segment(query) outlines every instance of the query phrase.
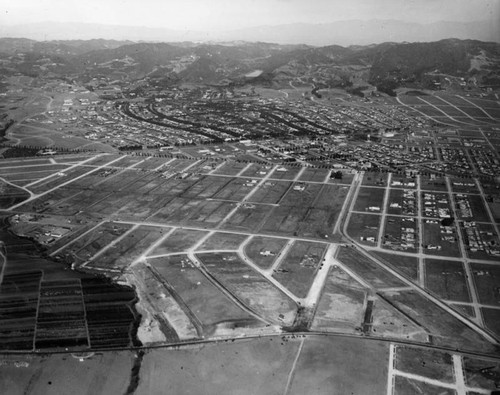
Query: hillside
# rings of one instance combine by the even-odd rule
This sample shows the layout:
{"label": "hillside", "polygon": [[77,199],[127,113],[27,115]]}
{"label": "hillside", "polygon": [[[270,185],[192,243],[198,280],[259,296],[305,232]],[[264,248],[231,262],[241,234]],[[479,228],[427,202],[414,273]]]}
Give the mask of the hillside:
{"label": "hillside", "polygon": [[500,85],[500,43],[450,39],[426,43],[386,43],[373,45],[344,47],[336,45],[316,47],[240,42],[220,44],[168,43],[135,43],[103,40],[38,42],[33,40],[4,38],[0,40],[0,57],[4,75],[19,73],[34,76],[48,75],[78,79],[84,82],[101,77],[131,81],[146,78],[162,78],[166,76],[176,82],[215,83],[231,81],[238,83],[250,82],[244,76],[256,70],[263,70],[266,79],[252,80],[253,85],[260,82],[276,87],[297,79],[302,83],[323,87],[345,87],[360,85],[372,85],[389,94],[397,87],[422,88],[435,88],[455,77],[459,82],[473,79],[476,85]]}

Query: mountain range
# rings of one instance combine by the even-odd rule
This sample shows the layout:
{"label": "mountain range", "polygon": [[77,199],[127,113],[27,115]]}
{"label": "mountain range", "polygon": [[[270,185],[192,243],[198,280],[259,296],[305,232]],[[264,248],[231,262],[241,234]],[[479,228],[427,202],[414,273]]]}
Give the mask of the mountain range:
{"label": "mountain range", "polygon": [[425,24],[405,22],[394,20],[351,20],[320,24],[291,24],[272,26],[263,26],[227,31],[182,31],[161,27],[118,26],[78,23],[57,23],[51,22],[21,25],[0,25],[0,37],[22,37],[40,40],[88,40],[97,38],[119,40],[176,42],[189,41],[217,42],[238,40],[271,42],[281,44],[303,44],[322,46],[335,44],[344,46],[355,45],[366,45],[391,41],[402,42],[426,42],[452,38],[500,42],[500,24],[486,21],[460,22],[449,22],[445,21]]}
{"label": "mountain range", "polygon": [[473,79],[475,84],[494,86],[500,85],[500,43],[452,39],[421,43],[387,43],[345,47],[337,45],[318,47],[303,45],[283,45],[266,43],[232,42],[214,44],[185,42],[181,43],[152,43],[109,40],[79,40],[37,41],[28,39],[4,38],[0,40],[0,75],[6,76],[20,73],[35,77],[67,77],[84,83],[104,77],[109,81],[134,81],[147,79],[163,86],[186,82],[223,85],[232,84],[262,84],[270,87],[279,88],[296,81],[309,86],[351,88],[371,85],[391,94],[396,87],[427,88],[450,82],[450,76],[462,81]]}

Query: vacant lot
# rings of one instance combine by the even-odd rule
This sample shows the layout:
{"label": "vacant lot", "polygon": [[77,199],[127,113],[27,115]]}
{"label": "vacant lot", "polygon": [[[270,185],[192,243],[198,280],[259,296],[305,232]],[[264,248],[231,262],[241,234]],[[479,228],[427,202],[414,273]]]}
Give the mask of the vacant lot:
{"label": "vacant lot", "polygon": [[176,255],[173,256],[150,259],[148,261],[162,277],[172,288],[182,300],[190,311],[202,324],[205,335],[210,335],[214,331],[217,324],[222,323],[228,325],[232,323],[233,326],[254,324],[257,322],[255,318],[232,301],[204,275],[200,271],[186,255]]}
{"label": "vacant lot", "polygon": [[384,263],[387,262],[409,278],[414,281],[418,279],[418,259],[415,257],[403,255],[398,255],[397,253],[381,252],[377,251],[373,252],[376,256],[382,259]]}
{"label": "vacant lot", "polygon": [[281,394],[285,390],[287,379],[299,346],[298,340],[291,340],[283,343],[279,337],[246,340],[228,344],[224,343],[210,344],[191,349],[158,349],[147,352],[143,360],[137,395],[184,394],[218,394],[222,395]]}
{"label": "vacant lot", "polygon": [[315,330],[330,331],[334,332],[338,331],[344,333],[348,332],[353,333],[360,333],[363,321],[366,295],[367,289],[341,269],[333,266],[330,270],[320,299],[318,305],[311,328]]}
{"label": "vacant lot", "polygon": [[[349,338],[322,338],[318,337],[306,339],[301,353],[296,364],[295,371],[289,394],[294,395],[314,394],[318,395],[327,394],[382,394],[386,392],[388,356],[388,347],[386,343]],[[353,370],[357,374],[352,374]]]}
{"label": "vacant lot", "polygon": [[87,266],[94,268],[116,269],[121,270],[126,268],[150,246],[167,232],[169,230],[150,226],[140,226],[133,230],[122,239],[108,249],[99,256],[90,262]]}
{"label": "vacant lot", "polygon": [[498,291],[498,287],[500,283],[500,266],[497,265],[483,264],[472,262],[471,266],[473,273],[474,280],[479,298],[479,299],[482,304],[496,306],[500,303],[500,294]]}
{"label": "vacant lot", "polygon": [[295,295],[302,298],[306,297],[310,287],[319,268],[326,250],[326,244],[301,241],[296,241],[288,251],[280,265],[278,270],[272,275],[275,278]]}
{"label": "vacant lot", "polygon": [[395,366],[400,371],[414,374],[450,383],[454,383],[454,377],[452,356],[448,353],[428,349],[399,346],[396,347]]}
{"label": "vacant lot", "polygon": [[200,259],[207,271],[228,289],[233,294],[248,307],[266,319],[278,323],[285,325],[291,325],[295,317],[296,307],[295,303],[258,273],[255,272],[234,253],[201,253],[195,255]]}
{"label": "vacant lot", "polygon": [[287,239],[261,236],[256,236],[251,239],[251,241],[245,245],[245,255],[253,262],[260,267],[264,269],[270,268],[288,241]]}
{"label": "vacant lot", "polygon": [[365,256],[353,248],[345,247],[340,247],[337,254],[337,259],[373,286],[376,287],[394,287],[403,286],[402,282],[387,271]]}
{"label": "vacant lot", "polygon": [[198,251],[223,250],[237,250],[239,247],[249,236],[245,234],[225,233],[221,232],[217,232],[208,238],[202,245],[197,248]]}
{"label": "vacant lot", "polygon": [[195,244],[199,240],[209,232],[178,228],[163,241],[149,254],[150,256],[168,254],[183,252],[187,250]]}
{"label": "vacant lot", "polygon": [[381,188],[377,188],[361,187],[358,194],[354,207],[354,211],[370,211],[376,213],[380,213],[382,210],[385,189]]}
{"label": "vacant lot", "polygon": [[[74,395],[83,395],[90,394],[103,395],[125,393],[130,382],[130,372],[134,363],[135,352],[108,352],[104,353],[97,353],[81,361],[70,354],[57,354],[38,356],[24,355],[5,357],[0,365],[0,393],[13,395],[32,394],[60,394],[67,393],[69,387]],[[22,368],[15,365],[20,363]]]}
{"label": "vacant lot", "polygon": [[361,242],[362,244],[375,245],[377,241],[379,233],[380,220],[381,216],[380,215],[366,214],[356,213],[352,213],[347,227],[347,232],[349,236]]}

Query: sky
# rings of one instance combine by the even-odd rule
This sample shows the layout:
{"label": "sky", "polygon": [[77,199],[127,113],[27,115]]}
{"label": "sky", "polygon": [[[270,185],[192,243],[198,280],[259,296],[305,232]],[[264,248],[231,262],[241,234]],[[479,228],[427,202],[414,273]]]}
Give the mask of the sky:
{"label": "sky", "polygon": [[500,0],[0,0],[0,25],[16,25],[40,22],[83,22],[113,25],[157,27],[194,31],[220,31],[267,25],[277,25],[293,23],[325,23],[344,20],[394,19],[408,22],[429,23],[440,21],[474,21],[487,20],[497,23],[500,19]]}

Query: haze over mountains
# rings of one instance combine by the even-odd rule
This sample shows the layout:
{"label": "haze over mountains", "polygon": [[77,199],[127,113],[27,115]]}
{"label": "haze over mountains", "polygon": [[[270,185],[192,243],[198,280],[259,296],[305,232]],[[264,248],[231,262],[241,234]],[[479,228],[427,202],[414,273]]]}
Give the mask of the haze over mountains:
{"label": "haze over mountains", "polygon": [[94,39],[98,38],[119,40],[176,42],[181,41],[231,41],[235,40],[269,42],[284,44],[304,44],[322,46],[335,44],[344,46],[353,45],[365,45],[386,42],[426,42],[452,38],[500,42],[500,24],[486,21],[462,22],[438,22],[426,24],[405,22],[394,20],[351,20],[320,24],[305,23],[255,27],[226,31],[214,31],[174,30],[167,27],[159,28],[132,26],[120,26],[78,23],[60,23],[48,22],[20,25],[0,25],[0,37],[21,37],[40,40]]}

